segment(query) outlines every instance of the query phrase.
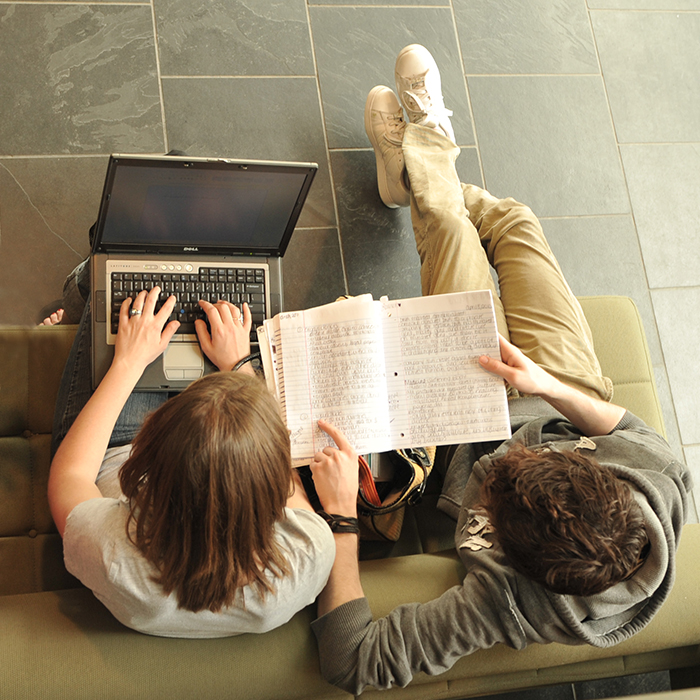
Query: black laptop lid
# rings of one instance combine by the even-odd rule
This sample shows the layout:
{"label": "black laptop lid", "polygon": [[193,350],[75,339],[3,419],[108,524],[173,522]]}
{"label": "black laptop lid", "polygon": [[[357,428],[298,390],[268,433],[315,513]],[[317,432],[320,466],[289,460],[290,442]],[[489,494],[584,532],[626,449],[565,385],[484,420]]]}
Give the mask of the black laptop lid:
{"label": "black laptop lid", "polygon": [[285,252],[317,169],[315,163],[287,163],[175,157],[152,157],[112,155],[109,162],[93,249],[95,253],[131,253],[281,256]]}

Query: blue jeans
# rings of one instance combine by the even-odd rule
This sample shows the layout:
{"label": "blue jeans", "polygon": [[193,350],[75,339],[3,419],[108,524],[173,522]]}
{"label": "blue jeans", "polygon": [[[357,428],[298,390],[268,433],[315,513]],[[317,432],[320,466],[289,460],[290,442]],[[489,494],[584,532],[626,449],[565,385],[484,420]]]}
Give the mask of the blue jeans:
{"label": "blue jeans", "polygon": [[[93,393],[91,383],[91,301],[88,297],[69,357],[66,364],[60,385],[55,408],[51,448],[53,456],[76,418]],[[115,447],[131,443],[141,427],[147,415],[165,403],[169,397],[168,393],[154,392],[132,392],[117,420],[110,439],[109,447]],[[81,273],[84,282],[85,277],[89,278],[89,266],[85,265]]]}

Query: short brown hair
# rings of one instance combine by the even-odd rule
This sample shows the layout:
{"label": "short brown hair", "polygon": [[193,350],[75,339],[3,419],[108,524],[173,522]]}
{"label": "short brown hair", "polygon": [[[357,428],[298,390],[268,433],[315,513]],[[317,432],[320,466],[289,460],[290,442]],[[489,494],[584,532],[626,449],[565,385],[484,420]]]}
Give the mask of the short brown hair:
{"label": "short brown hair", "polygon": [[640,560],[642,549],[647,540],[642,511],[627,485],[610,469],[588,455],[572,451],[533,451],[518,444],[492,462],[492,468],[482,486],[482,502],[488,513],[504,552],[514,569],[557,593],[586,596],[601,592],[630,575]]}
{"label": "short brown hair", "polygon": [[120,470],[121,489],[132,505],[127,532],[134,521],[132,541],[160,573],[153,579],[162,586],[166,595],[176,591],[179,607],[196,612],[205,609],[215,612],[233,603],[238,588],[251,583],[261,595],[274,589],[264,574],[267,568],[277,577],[289,572],[286,557],[274,538],[276,521],[282,520],[291,482],[290,440],[276,404],[260,379],[237,373],[214,373],[196,382],[150,415],[133,443],[131,455]]}

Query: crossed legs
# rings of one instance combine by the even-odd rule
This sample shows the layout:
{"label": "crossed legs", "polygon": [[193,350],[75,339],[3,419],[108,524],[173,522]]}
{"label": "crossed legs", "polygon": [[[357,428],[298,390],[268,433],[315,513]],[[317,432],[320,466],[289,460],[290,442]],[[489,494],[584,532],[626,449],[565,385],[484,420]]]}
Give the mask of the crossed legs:
{"label": "crossed legs", "polygon": [[[453,164],[460,150],[443,135],[429,128],[408,124],[404,133],[403,152],[411,188],[411,213],[416,243],[421,262],[422,294],[435,294],[489,288],[493,293],[497,324],[500,332],[534,361],[558,378],[589,394],[608,400],[612,397],[612,382],[603,376],[594,351],[590,329],[577,300],[569,287],[544,235],[540,223],[530,209],[512,199],[497,199],[481,188],[460,183]],[[499,293],[491,275],[490,266],[497,272]]]}
{"label": "crossed legs", "polygon": [[[366,114],[375,118],[366,122],[377,156],[378,169],[387,166],[383,175],[390,185],[381,196],[387,206],[404,206],[410,202],[412,222],[421,265],[422,291],[424,295],[483,289],[492,290],[499,332],[521,349],[527,356],[559,379],[588,394],[610,401],[613,385],[602,374],[593,346],[591,332],[579,303],[569,287],[543,233],[540,223],[528,207],[511,199],[497,199],[481,188],[460,183],[454,165],[460,151],[452,139],[448,116],[443,104],[437,66],[425,48],[414,45],[403,50],[397,59],[396,80],[399,99],[387,88],[372,90],[366,106]],[[403,139],[392,133],[392,142],[382,139],[382,111],[391,112],[393,126],[400,125]],[[398,176],[409,182],[409,202],[391,184]],[[400,124],[399,98],[411,123]],[[491,267],[496,271],[498,286],[493,282]],[[416,94],[423,111],[416,111]],[[405,172],[399,171],[398,164],[405,165]]]}

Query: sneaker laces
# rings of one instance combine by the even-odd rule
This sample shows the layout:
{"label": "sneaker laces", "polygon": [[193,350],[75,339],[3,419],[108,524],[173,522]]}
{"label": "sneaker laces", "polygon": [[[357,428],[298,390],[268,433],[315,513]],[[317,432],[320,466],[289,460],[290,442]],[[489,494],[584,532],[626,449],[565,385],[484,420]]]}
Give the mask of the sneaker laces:
{"label": "sneaker laces", "polygon": [[403,141],[403,137],[406,125],[403,114],[400,110],[399,112],[386,114],[386,127],[385,136],[387,140],[394,144],[401,145]]}
{"label": "sneaker laces", "polygon": [[[446,109],[441,96],[433,105],[433,99],[426,87],[427,70],[425,73],[408,78],[409,85],[409,89],[404,91],[404,104],[409,112],[415,112],[421,115],[419,123],[426,122],[436,122],[431,126],[437,126],[441,121],[443,117],[451,117],[453,114],[452,110]],[[417,108],[415,110],[406,105],[406,97],[410,98]]]}

